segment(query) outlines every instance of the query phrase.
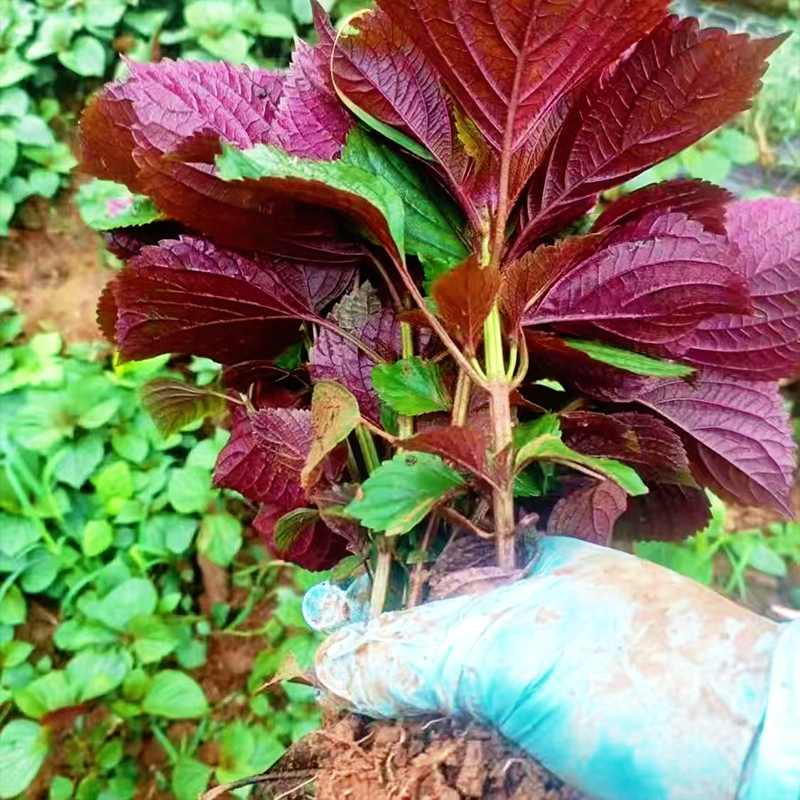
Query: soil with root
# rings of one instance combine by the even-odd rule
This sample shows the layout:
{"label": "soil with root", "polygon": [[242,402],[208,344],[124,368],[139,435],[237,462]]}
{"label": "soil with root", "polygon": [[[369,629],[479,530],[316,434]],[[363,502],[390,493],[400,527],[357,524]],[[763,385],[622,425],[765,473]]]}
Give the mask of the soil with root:
{"label": "soil with root", "polygon": [[590,800],[586,796],[569,787],[496,734],[478,726],[442,718],[408,721],[376,722],[351,714],[328,715],[322,730],[313,733],[297,744],[262,778],[254,794],[258,800],[444,800]]}

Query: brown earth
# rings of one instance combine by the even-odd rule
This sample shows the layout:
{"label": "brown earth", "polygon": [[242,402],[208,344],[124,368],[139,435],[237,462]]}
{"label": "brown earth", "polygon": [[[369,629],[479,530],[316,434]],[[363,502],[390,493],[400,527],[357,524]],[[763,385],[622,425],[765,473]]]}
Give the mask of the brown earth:
{"label": "brown earth", "polygon": [[0,293],[11,297],[27,317],[26,332],[32,334],[44,329],[58,331],[67,343],[103,341],[95,320],[95,310],[98,298],[111,273],[105,262],[102,238],[83,224],[74,205],[72,191],[66,191],[53,201],[36,198],[26,203],[19,216],[20,227],[11,230],[8,239],[0,239]]}
{"label": "brown earth", "polygon": [[318,800],[586,800],[584,795],[568,787],[545,769],[494,734],[473,724],[466,725],[442,718],[413,721],[373,722],[357,716],[346,714],[326,719],[323,730],[313,733],[297,744],[263,777],[253,796],[258,800],[304,800],[309,797]]}

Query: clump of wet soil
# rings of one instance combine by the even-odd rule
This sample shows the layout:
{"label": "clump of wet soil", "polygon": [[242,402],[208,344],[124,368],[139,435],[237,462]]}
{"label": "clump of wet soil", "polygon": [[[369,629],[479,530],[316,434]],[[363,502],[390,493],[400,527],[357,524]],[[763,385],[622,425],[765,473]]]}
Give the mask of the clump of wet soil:
{"label": "clump of wet soil", "polygon": [[253,795],[260,800],[305,800],[310,797],[316,800],[589,800],[586,796],[571,788],[496,734],[476,725],[440,718],[410,721],[375,722],[355,715],[346,714],[333,718],[328,717],[322,730],[313,733],[292,747],[270,771]]}

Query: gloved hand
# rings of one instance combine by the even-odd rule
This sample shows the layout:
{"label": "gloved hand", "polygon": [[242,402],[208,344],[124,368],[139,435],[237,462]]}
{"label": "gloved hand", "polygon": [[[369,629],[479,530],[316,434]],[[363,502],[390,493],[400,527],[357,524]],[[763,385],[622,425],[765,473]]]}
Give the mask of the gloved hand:
{"label": "gloved hand", "polygon": [[[574,787],[603,800],[733,800],[766,705],[771,658],[778,639],[778,626],[675,573],[623,553],[565,537],[543,538],[529,578],[479,595],[457,597],[349,625],[334,633],[318,651],[316,672],[323,687],[356,711],[375,717],[391,718],[423,714],[467,715],[494,726]],[[319,593],[306,609],[319,608]]]}

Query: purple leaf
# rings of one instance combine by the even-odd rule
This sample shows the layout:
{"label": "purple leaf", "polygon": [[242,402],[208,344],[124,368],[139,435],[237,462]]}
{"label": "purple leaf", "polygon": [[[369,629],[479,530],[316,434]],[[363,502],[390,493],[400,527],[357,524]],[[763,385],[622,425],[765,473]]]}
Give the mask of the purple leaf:
{"label": "purple leaf", "polygon": [[622,538],[630,540],[648,540],[679,541],[700,531],[706,526],[711,517],[709,502],[705,492],[701,489],[674,484],[652,484],[648,494],[635,497],[628,498],[628,508],[617,521],[614,533],[616,538]]}
{"label": "purple leaf", "polygon": [[748,315],[722,315],[700,323],[697,329],[676,344],[676,352],[681,359],[700,365],[719,368],[749,380],[765,380],[800,375],[800,202],[776,198],[736,203],[729,207],[727,221],[730,238],[741,248],[743,269],[749,283],[753,304],[753,313]]}
{"label": "purple leaf", "polygon": [[709,233],[699,224],[678,213],[659,214],[655,212],[612,231],[602,246],[552,284],[538,303],[528,308],[522,319],[522,325],[552,325],[588,338],[605,338],[630,346],[662,345],[673,342],[690,332],[702,321],[731,310],[743,311],[749,309],[746,282],[736,268],[738,252],[725,238]]}
{"label": "purple leaf", "polygon": [[682,212],[692,219],[701,223],[706,230],[721,235],[726,235],[725,218],[726,204],[734,198],[727,190],[704,181],[683,179],[650,185],[620,198],[611,204],[594,223],[593,230],[599,231],[640,219],[650,212],[656,211],[661,214],[669,212]]}
{"label": "purple leaf", "polygon": [[[298,320],[319,320],[318,311],[347,290],[354,274],[347,270],[326,270],[258,257],[249,258],[193,237],[183,237],[179,240],[164,241],[157,247],[145,247],[110,285],[117,313],[116,338],[124,358],[144,358],[163,353],[189,353],[228,363],[269,358],[277,354],[297,336]],[[107,294],[100,307],[104,330],[108,332],[111,305]]]}
{"label": "purple leaf", "polygon": [[616,521],[625,512],[628,498],[626,492],[614,482],[607,481],[587,482],[582,486],[572,490],[559,499],[549,517],[547,525],[547,533],[551,535],[568,535],[606,546],[610,543]]}
{"label": "purple leaf", "polygon": [[568,115],[555,140],[546,167],[534,181],[527,203],[525,226],[511,252],[518,257],[531,243],[590,209],[598,192],[619,184],[685,148],[746,107],[760,86],[759,79],[767,67],[766,59],[785,37],[759,40],[713,28],[700,31],[696,20],[669,17],[602,73]]}
{"label": "purple leaf", "polygon": [[272,142],[288,152],[299,157],[327,160],[337,158],[353,125],[353,119],[342,105],[333,88],[330,77],[331,45],[324,40],[317,46],[313,48],[298,39],[293,55],[292,63],[285,80],[284,91],[273,124]]}
{"label": "purple leaf", "polygon": [[330,529],[322,522],[318,522],[305,528],[286,550],[280,550],[275,544],[274,536],[276,522],[294,508],[269,504],[263,505],[253,523],[254,527],[265,539],[268,547],[275,557],[291,562],[311,571],[319,571],[331,568],[348,554],[347,540]]}
{"label": "purple leaf", "polygon": [[678,379],[650,380],[636,383],[632,391],[618,393],[618,399],[633,400],[648,407],[667,420],[681,432],[689,453],[695,478],[718,494],[745,504],[763,506],[791,515],[788,500],[795,460],[795,446],[783,401],[775,383],[745,381],[722,373],[708,371],[700,373],[693,385]]}
{"label": "purple leaf", "polygon": [[[448,89],[512,171],[509,196],[513,198],[536,165],[570,105],[570,93],[645,34],[666,12],[666,0],[571,0],[533,4],[516,0],[497,0],[491,4],[482,0],[393,0],[382,5],[386,13],[403,28],[436,69]],[[511,154],[518,155],[512,167]]]}
{"label": "purple leaf", "polygon": [[674,430],[651,414],[632,412],[605,414],[594,412],[571,412],[560,416],[564,443],[576,450],[587,455],[616,459],[633,466],[646,483],[692,483],[686,452],[680,438]]}

